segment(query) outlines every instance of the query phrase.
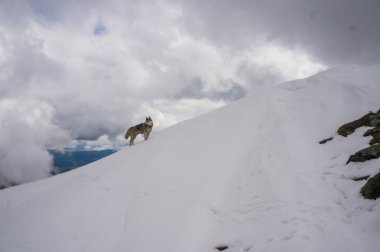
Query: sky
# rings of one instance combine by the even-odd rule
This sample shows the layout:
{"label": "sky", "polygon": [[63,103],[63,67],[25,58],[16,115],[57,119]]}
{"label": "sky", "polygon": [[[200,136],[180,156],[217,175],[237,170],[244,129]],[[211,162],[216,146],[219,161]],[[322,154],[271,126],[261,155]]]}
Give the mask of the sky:
{"label": "sky", "polygon": [[349,64],[364,65],[378,64],[380,60],[380,2],[376,0],[302,0],[211,0],[207,1],[189,0],[151,0],[139,1],[103,0],[62,1],[40,0],[0,0],[0,184],[21,183],[46,176],[53,162],[46,149],[74,145],[78,141],[90,141],[88,146],[104,145],[108,146],[124,144],[123,134],[127,128],[143,121],[146,116],[151,116],[155,123],[154,131],[158,131],[171,125],[222,106],[256,91],[289,80],[306,77],[332,67]]}

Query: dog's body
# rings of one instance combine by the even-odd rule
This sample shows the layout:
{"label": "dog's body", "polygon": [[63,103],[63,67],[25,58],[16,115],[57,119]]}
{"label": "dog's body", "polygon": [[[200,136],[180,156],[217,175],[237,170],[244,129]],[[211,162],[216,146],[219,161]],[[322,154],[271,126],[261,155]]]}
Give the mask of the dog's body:
{"label": "dog's body", "polygon": [[130,141],[130,145],[134,145],[134,141],[137,135],[139,134],[143,134],[144,136],[144,140],[147,140],[152,130],[153,126],[153,122],[151,118],[150,117],[146,117],[146,121],[145,122],[129,128],[125,134],[125,139],[131,138]]}

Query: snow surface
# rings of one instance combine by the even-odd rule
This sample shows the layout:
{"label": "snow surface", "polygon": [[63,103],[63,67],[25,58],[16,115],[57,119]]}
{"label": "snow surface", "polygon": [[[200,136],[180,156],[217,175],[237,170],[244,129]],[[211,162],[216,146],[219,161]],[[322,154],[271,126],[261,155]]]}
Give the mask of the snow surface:
{"label": "snow surface", "polygon": [[365,129],[360,129],[347,138],[336,136],[333,141],[320,145],[318,141],[335,134],[336,129],[342,124],[359,118],[370,110],[377,110],[380,106],[380,67],[348,67],[333,69],[303,80],[292,81],[258,92],[225,107],[154,134],[149,140],[79,169],[44,180],[7,189],[0,191],[0,252],[56,252],[107,252],[179,252],[216,251],[215,246],[224,245],[229,247],[226,251],[314,251],[377,252],[380,248],[380,200],[366,200],[358,193],[365,181],[354,182],[351,177],[363,175],[373,175],[380,170],[380,160],[372,160],[365,163],[345,163],[349,155],[366,146],[369,139],[361,136]]}

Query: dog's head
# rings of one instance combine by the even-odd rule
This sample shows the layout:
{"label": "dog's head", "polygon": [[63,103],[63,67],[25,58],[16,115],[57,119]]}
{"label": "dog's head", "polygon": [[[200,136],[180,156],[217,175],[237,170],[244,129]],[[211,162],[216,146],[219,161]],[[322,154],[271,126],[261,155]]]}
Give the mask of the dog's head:
{"label": "dog's head", "polygon": [[145,124],[146,124],[150,127],[154,126],[153,125],[153,122],[151,118],[149,117],[151,116],[147,117],[146,118]]}

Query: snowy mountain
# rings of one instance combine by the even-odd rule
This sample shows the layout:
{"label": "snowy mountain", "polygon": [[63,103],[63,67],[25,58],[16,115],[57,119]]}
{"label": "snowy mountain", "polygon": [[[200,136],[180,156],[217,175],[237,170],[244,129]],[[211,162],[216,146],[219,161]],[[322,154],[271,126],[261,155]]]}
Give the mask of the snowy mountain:
{"label": "snowy mountain", "polygon": [[331,251],[374,252],[380,249],[380,201],[366,200],[358,192],[366,181],[352,181],[352,176],[373,175],[380,170],[379,160],[344,165],[349,155],[366,146],[368,139],[362,137],[364,127],[349,137],[336,136],[333,141],[320,145],[319,140],[334,135],[338,126],[358,118],[369,111],[380,109],[380,67],[371,67],[346,67],[330,70],[303,80],[295,80],[258,92],[225,107],[154,134],[149,140],[81,168],[48,179],[11,188],[0,191],[0,251],[13,252],[27,251],[98,252],[178,252],[247,251]]}

